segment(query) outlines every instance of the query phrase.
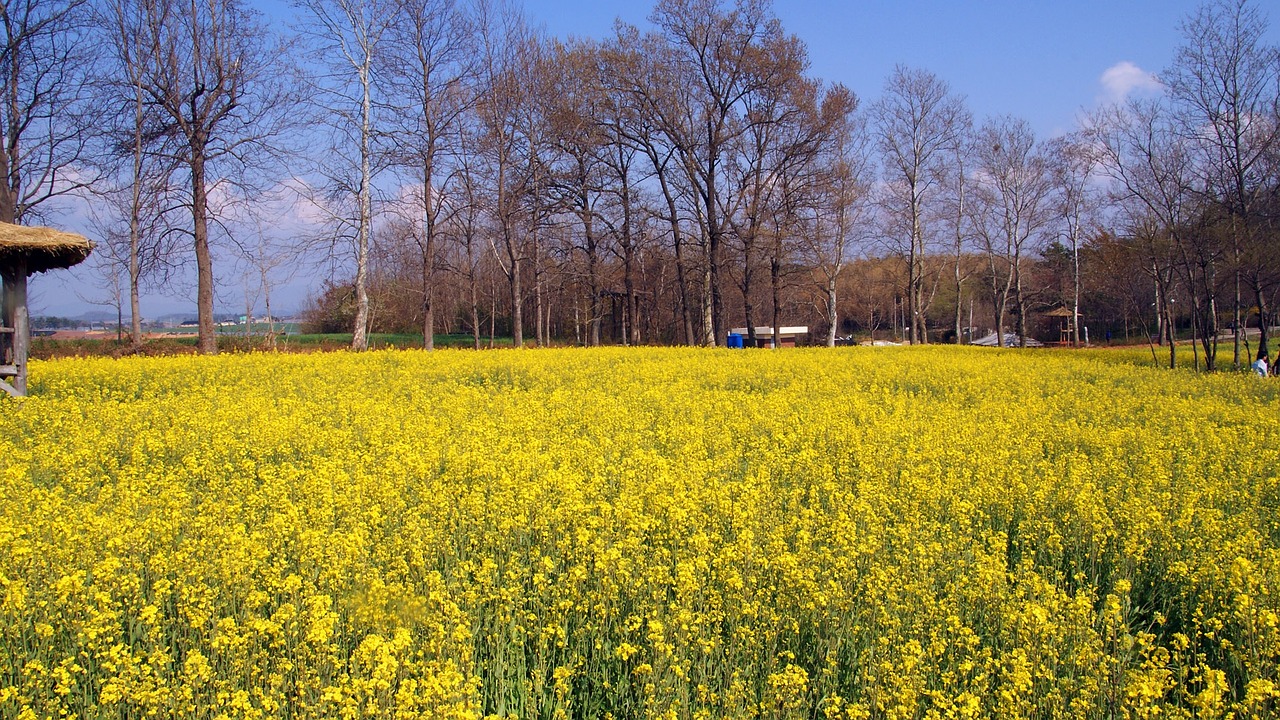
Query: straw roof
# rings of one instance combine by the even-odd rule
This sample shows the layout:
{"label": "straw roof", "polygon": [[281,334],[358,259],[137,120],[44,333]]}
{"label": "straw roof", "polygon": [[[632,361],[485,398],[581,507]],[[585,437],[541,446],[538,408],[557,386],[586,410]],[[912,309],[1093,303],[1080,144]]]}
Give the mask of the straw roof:
{"label": "straw roof", "polygon": [[26,274],[73,266],[86,259],[94,245],[85,237],[44,227],[22,226],[0,222],[0,269],[11,268],[17,259],[26,259]]}
{"label": "straw roof", "polygon": [[1070,318],[1074,315],[1077,315],[1069,309],[1062,306],[1051,311],[1043,313],[1043,317],[1053,317]]}

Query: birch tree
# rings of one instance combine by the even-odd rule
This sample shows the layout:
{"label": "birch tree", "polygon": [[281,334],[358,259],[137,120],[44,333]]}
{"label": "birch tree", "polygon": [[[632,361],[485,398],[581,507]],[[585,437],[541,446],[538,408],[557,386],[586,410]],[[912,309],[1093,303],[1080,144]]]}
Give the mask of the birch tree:
{"label": "birch tree", "polygon": [[952,94],[947,83],[927,71],[898,66],[886,83],[882,97],[871,107],[871,120],[881,157],[890,208],[900,219],[902,253],[907,265],[906,311],[909,343],[927,342],[927,330],[924,315],[925,258],[929,243],[928,214],[941,191],[940,185],[948,158],[948,149],[954,146],[962,120],[967,116],[962,99]]}
{"label": "birch tree", "polygon": [[944,171],[943,225],[950,235],[950,243],[953,287],[955,299],[953,318],[954,343],[959,344],[964,343],[963,304],[966,283],[972,273],[965,261],[968,254],[974,249],[973,244],[975,238],[972,195],[973,183],[970,174],[973,170],[974,131],[971,118],[966,110],[957,120],[957,131],[950,146],[946,151],[951,157]]}
{"label": "birch tree", "polygon": [[872,226],[872,189],[875,177],[864,116],[850,113],[834,131],[815,160],[817,166],[811,201],[797,211],[808,216],[802,220],[801,240],[805,248],[805,255],[816,271],[827,327],[825,345],[835,347],[840,320],[838,285],[853,254],[859,251],[866,240],[867,228]]}
{"label": "birch tree", "polygon": [[1004,318],[1011,302],[1014,311],[1015,333],[1019,343],[1025,342],[1028,305],[1024,266],[1047,222],[1051,188],[1048,163],[1027,123],[1011,116],[987,121],[978,131],[975,142],[976,168],[982,179],[976,198],[981,204],[979,228],[988,256],[993,309],[995,315],[998,345],[1004,347]]}
{"label": "birch tree", "polygon": [[313,53],[324,71],[314,86],[316,93],[313,99],[334,132],[335,152],[323,159],[322,166],[327,170],[330,196],[341,204],[351,194],[355,204],[352,213],[334,212],[333,217],[341,229],[353,233],[355,266],[354,291],[356,304],[351,348],[358,351],[367,349],[369,324],[369,278],[370,244],[373,220],[372,198],[374,177],[383,164],[375,156],[377,85],[381,70],[377,63],[383,39],[396,18],[395,7],[390,0],[299,0],[296,5],[304,12],[303,31],[314,43]]}
{"label": "birch tree", "polygon": [[1081,309],[1081,283],[1080,254],[1087,226],[1099,201],[1093,182],[1096,151],[1089,146],[1085,137],[1079,134],[1053,140],[1046,149],[1050,160],[1054,193],[1053,204],[1060,236],[1070,254],[1072,292],[1071,309],[1072,345],[1078,348],[1081,343],[1080,331]]}

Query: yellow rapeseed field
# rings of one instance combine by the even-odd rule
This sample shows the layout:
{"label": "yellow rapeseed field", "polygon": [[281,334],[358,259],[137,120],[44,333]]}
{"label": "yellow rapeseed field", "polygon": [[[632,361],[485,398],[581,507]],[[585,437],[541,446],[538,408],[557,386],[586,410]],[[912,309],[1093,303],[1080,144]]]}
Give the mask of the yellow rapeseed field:
{"label": "yellow rapeseed field", "polygon": [[782,351],[639,349],[221,356],[33,363],[31,399],[0,402],[0,713],[6,718],[1049,718],[1275,717],[1280,710],[1280,382],[1238,374],[1200,375],[1106,353],[992,351],[932,347]]}

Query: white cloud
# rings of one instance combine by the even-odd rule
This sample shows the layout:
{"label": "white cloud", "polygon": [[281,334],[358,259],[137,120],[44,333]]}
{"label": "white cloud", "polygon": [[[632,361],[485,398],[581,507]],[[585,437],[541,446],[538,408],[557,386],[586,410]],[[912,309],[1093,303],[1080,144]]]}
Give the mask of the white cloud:
{"label": "white cloud", "polygon": [[1100,78],[1103,93],[1099,100],[1105,103],[1121,103],[1134,94],[1151,95],[1160,93],[1164,87],[1153,73],[1147,72],[1130,61],[1122,61],[1104,70]]}

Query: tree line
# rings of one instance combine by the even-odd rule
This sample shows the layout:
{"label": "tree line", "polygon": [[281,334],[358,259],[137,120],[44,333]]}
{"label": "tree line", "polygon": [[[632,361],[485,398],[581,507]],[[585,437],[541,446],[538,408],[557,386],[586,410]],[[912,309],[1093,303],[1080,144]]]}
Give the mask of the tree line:
{"label": "tree line", "polygon": [[[766,0],[658,0],[645,29],[619,22],[612,37],[598,40],[547,38],[517,7],[495,0],[295,0],[287,27],[235,0],[4,0],[0,220],[23,223],[44,218],[68,195],[90,196],[102,232],[100,254],[133,318],[132,338],[141,343],[139,296],[144,289],[177,281],[194,263],[201,352],[214,352],[214,244],[233,251],[249,308],[286,273],[327,263],[331,279],[316,292],[308,312],[314,326],[353,332],[353,348],[366,348],[369,330],[421,331],[427,348],[440,330],[541,345],[554,342],[723,344],[730,328],[745,325],[749,336],[807,322],[826,345],[855,334],[912,342],[968,342],[983,327],[1002,345],[1061,327],[1072,345],[1087,331],[1148,338],[1176,362],[1177,339],[1190,337],[1196,364],[1215,370],[1220,340],[1229,329],[1234,363],[1267,350],[1280,288],[1280,51],[1264,42],[1267,19],[1252,1],[1212,0],[1185,18],[1172,64],[1157,77],[1164,91],[1095,110],[1064,137],[1040,138],[1018,117],[974,118],[962,96],[929,70],[897,66],[874,100],[810,74],[805,42],[785,31]],[[1260,327],[1256,349],[1244,328]]]}

